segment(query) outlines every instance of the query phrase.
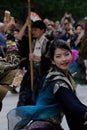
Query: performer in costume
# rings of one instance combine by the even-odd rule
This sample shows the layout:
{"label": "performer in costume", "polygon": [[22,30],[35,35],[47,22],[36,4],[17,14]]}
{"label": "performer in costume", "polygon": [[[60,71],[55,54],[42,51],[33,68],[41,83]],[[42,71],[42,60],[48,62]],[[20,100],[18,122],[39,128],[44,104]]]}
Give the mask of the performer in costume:
{"label": "performer in costume", "polygon": [[[29,123],[27,130],[55,130],[61,130],[60,124],[63,116],[63,114],[65,114],[70,130],[87,130],[87,124],[86,126],[87,117],[86,112],[87,114],[87,107],[83,104],[80,101],[77,97],[75,91],[76,85],[71,74],[68,71],[68,69],[71,63],[72,59],[72,54],[71,50],[65,41],[56,39],[52,43],[49,51],[49,55],[52,62],[52,65],[50,70],[46,77],[45,77],[42,88],[38,96],[36,103],[36,105],[32,106],[24,106],[18,107],[12,110],[7,114],[8,122],[8,129],[11,130],[19,130],[23,128]],[[44,122],[44,127],[41,122],[41,121]],[[50,125],[47,125],[48,121]],[[41,125],[36,125],[39,124]]]}
{"label": "performer in costume", "polygon": [[85,21],[85,28],[83,37],[81,43],[80,49],[78,62],[81,68],[81,69],[84,73],[84,80],[83,78],[85,84],[86,83],[87,85],[87,18]]}

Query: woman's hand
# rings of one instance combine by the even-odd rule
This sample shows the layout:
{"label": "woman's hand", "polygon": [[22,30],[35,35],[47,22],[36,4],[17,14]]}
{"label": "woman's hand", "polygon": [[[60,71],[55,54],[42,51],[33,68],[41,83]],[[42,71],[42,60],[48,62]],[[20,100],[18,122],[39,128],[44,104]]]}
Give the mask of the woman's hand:
{"label": "woman's hand", "polygon": [[87,125],[87,112],[86,112],[84,117],[86,121],[85,120],[84,125]]}
{"label": "woman's hand", "polygon": [[87,121],[86,122],[85,120],[84,125],[87,125]]}

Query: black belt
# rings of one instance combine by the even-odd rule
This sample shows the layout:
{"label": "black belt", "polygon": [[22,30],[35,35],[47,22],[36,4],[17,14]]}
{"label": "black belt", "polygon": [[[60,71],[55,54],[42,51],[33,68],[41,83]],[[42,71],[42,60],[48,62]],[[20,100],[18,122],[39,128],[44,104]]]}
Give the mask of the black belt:
{"label": "black belt", "polygon": [[42,121],[44,120],[38,121],[33,121],[33,120],[30,122],[29,123],[27,126],[28,129],[31,130],[35,129],[36,128],[54,128],[56,130],[65,130],[63,129],[62,128],[60,124],[56,127],[57,126],[53,125],[54,124],[48,121]]}
{"label": "black belt", "polygon": [[36,65],[40,65],[41,62],[39,61],[34,61],[32,62]]}

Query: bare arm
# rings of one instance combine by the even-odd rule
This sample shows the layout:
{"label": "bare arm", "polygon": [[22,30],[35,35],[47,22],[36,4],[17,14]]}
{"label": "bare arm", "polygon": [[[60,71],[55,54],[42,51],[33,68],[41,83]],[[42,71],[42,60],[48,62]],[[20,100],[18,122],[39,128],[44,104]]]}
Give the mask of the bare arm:
{"label": "bare arm", "polygon": [[27,17],[26,21],[20,30],[17,34],[16,36],[15,34],[15,38],[19,40],[21,40],[27,27],[28,25],[28,19]]}

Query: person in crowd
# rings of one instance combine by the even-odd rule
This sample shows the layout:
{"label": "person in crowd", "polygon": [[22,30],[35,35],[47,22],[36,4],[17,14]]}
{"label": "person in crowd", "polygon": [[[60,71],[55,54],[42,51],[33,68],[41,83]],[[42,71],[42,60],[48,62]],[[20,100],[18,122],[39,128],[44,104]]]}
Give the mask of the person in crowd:
{"label": "person in crowd", "polygon": [[18,70],[16,65],[10,63],[5,60],[5,58],[0,58],[0,101],[2,105],[3,101],[3,100],[9,90],[11,93],[13,91],[13,87],[9,86],[11,85],[16,74]]}
{"label": "person in crowd", "polygon": [[[5,36],[6,40],[5,38],[6,42],[5,40],[6,44],[6,53],[4,54],[5,51],[3,49],[3,57],[0,57],[0,101],[2,102],[7,92],[9,91],[13,93],[17,93],[16,88],[15,90],[15,86],[9,86],[11,85],[16,74],[18,70],[18,66],[20,62],[20,56],[18,54],[18,49],[16,44],[14,40],[13,41],[14,37],[13,36],[9,34],[11,36]],[[11,21],[8,21],[10,22],[6,24],[6,21],[4,24],[5,27],[3,31],[5,34],[5,31],[11,31],[8,29],[13,29],[13,24],[14,26],[13,22],[14,24],[14,20],[12,17]],[[5,26],[8,26],[9,23],[9,28]]]}
{"label": "person in crowd", "polygon": [[[19,53],[19,50],[17,45],[17,41],[15,41],[14,32],[16,28],[16,24],[15,19],[14,17],[10,16],[10,18],[9,22],[6,22],[6,18],[4,17],[5,30],[6,44],[7,47],[6,52],[6,57],[5,55],[6,62],[8,62],[17,66],[19,66],[21,57]],[[16,87],[18,87],[14,85],[14,86],[11,85],[13,89],[11,92],[15,94],[16,92],[17,94]]]}
{"label": "person in crowd", "polygon": [[62,32],[62,29],[61,24],[59,20],[58,20],[54,22],[54,30],[53,34],[54,38],[59,38]]}
{"label": "person in crowd", "polygon": [[[0,23],[0,107],[2,110],[2,103],[4,98],[8,91],[13,92],[13,91],[17,93],[18,92],[14,91],[15,89],[9,86],[12,84],[12,83],[16,73],[17,73],[17,66],[14,61],[14,63],[11,62],[11,60],[7,60],[7,49],[6,38],[5,33],[6,29],[5,31],[6,25],[5,23]],[[14,60],[15,62],[15,57]]]}
{"label": "person in crowd", "polygon": [[66,41],[69,43],[70,43],[71,36],[73,32],[71,31],[73,27],[68,20],[69,19],[65,19],[63,23],[62,25],[61,23],[62,30],[60,34],[59,32],[58,38]]}
{"label": "person in crowd", "polygon": [[70,72],[75,74],[76,83],[77,82],[78,82],[82,84],[83,82],[84,84],[84,73],[81,67],[81,64],[78,63],[79,54],[80,48],[84,33],[84,29],[82,25],[83,24],[77,24],[75,27],[74,31],[70,31],[70,36],[71,34],[70,41],[70,45],[71,49],[77,52],[78,53],[78,57],[76,61],[70,66]]}
{"label": "person in crowd", "polygon": [[84,34],[84,30],[81,24],[77,24],[75,27],[75,30],[71,38],[70,44],[71,48],[79,51],[81,43],[82,38]]}
{"label": "person in crowd", "polygon": [[[22,82],[21,81],[21,86],[19,94],[19,98],[17,106],[28,105],[34,103],[35,103],[35,101],[37,97],[40,87],[40,80],[42,79],[43,75],[45,75],[46,74],[50,64],[50,62],[46,56],[45,56],[49,46],[49,41],[45,36],[46,27],[45,23],[41,20],[38,20],[32,23],[32,40],[33,52],[29,54],[29,60],[30,60],[32,60],[33,64],[34,79],[33,84],[33,92],[31,89],[30,72],[30,66],[29,68],[25,75],[24,76]],[[28,65],[29,63],[29,62],[28,60]]]}
{"label": "person in crowd", "polygon": [[0,55],[1,57],[5,57],[6,53],[6,42],[5,33],[4,29],[5,27],[4,23],[0,22]]}
{"label": "person in crowd", "polygon": [[62,130],[61,126],[60,124],[63,117],[63,114],[65,114],[68,125],[70,130],[87,130],[87,106],[83,105],[76,95],[76,85],[71,74],[69,73],[68,69],[72,61],[72,52],[70,48],[65,41],[57,39],[55,39],[52,43],[49,49],[49,57],[52,63],[52,65],[42,84],[42,87],[40,91],[35,105],[31,106],[23,106],[12,109],[7,115],[8,123],[8,129],[11,130],[18,130],[24,128],[28,123],[26,130],[55,130]]}
{"label": "person in crowd", "polygon": [[85,28],[83,37],[81,41],[81,44],[79,53],[79,57],[78,62],[81,68],[81,69],[84,73],[84,83],[86,83],[87,85],[87,18],[85,21]]}
{"label": "person in crowd", "polygon": [[[17,42],[18,50],[19,48],[19,53],[21,57],[21,59],[23,62],[22,61],[20,65],[19,66],[19,67],[21,70],[24,66],[26,70],[29,68],[29,64],[28,66],[29,62],[29,44],[28,31],[28,19],[27,17],[25,22],[20,29],[16,29],[14,32],[14,37]],[[22,60],[23,59],[25,60]]]}
{"label": "person in crowd", "polygon": [[31,89],[29,89],[29,85],[30,81],[29,78],[30,80],[29,75],[29,45],[28,30],[28,26],[29,22],[28,17],[27,17],[24,24],[23,23],[22,28],[17,32],[15,29],[14,36],[17,41],[19,50],[19,51],[21,58],[22,61],[21,62],[19,66],[19,69],[27,71],[26,72],[24,75],[20,85],[19,95],[19,99],[17,105],[18,106],[31,104]]}
{"label": "person in crowd", "polygon": [[46,26],[43,21],[39,20],[35,22],[32,24],[32,37],[34,38],[33,42],[34,46],[33,52],[34,53],[30,54],[30,60],[33,60],[34,64],[34,71],[35,79],[34,88],[35,86],[34,90],[36,90],[35,94],[33,95],[37,95],[39,88],[40,87],[36,85],[40,83],[40,80],[43,76],[44,75],[46,74],[49,68],[50,63],[46,56],[47,51],[49,47],[50,43],[46,36],[45,35],[46,30]]}
{"label": "person in crowd", "polygon": [[45,35],[50,41],[54,39],[53,33],[54,31],[54,24],[50,22],[49,22],[47,26]]}
{"label": "person in crowd", "polygon": [[47,27],[47,26],[50,22],[51,21],[47,18],[46,18],[42,21],[45,23],[46,27]]}
{"label": "person in crowd", "polygon": [[61,24],[63,24],[65,20],[69,20],[67,21],[73,26],[75,24],[75,20],[70,12],[65,12],[65,13],[61,20]]}

